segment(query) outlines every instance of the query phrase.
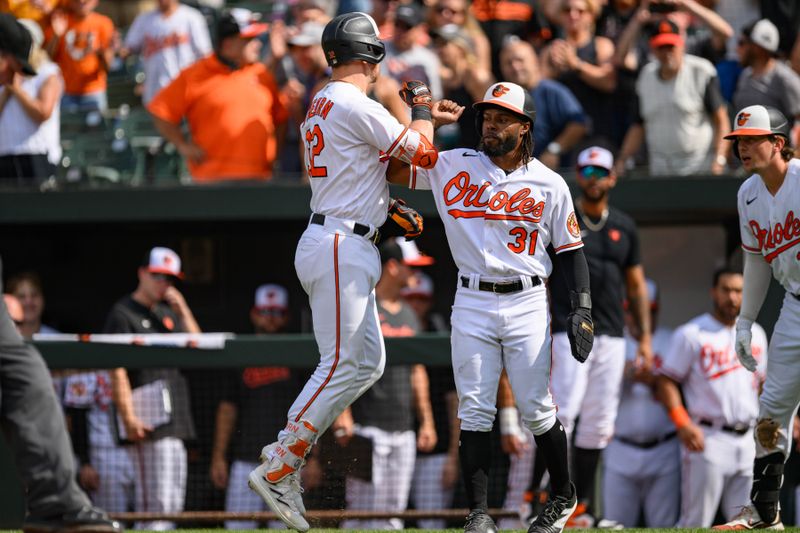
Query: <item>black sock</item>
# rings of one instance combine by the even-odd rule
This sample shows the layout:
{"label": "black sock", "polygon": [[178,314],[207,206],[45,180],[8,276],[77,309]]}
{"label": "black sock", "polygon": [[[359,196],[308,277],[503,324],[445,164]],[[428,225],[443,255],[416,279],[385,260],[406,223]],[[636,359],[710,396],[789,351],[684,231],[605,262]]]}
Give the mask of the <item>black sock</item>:
{"label": "black sock", "polygon": [[547,466],[544,457],[542,453],[534,453],[534,461],[532,469],[532,475],[530,483],[527,490],[532,493],[540,490],[545,472],[547,471]]}
{"label": "black sock", "polygon": [[577,497],[578,501],[593,502],[596,474],[600,456],[602,450],[596,449],[589,449],[573,447],[573,468]]}
{"label": "black sock", "polygon": [[571,490],[569,473],[566,434],[562,424],[557,420],[553,427],[545,433],[534,437],[537,445],[537,455],[541,454],[543,457],[550,475],[551,481],[551,490],[553,495],[569,497],[571,494]]}
{"label": "black sock", "polygon": [[779,497],[783,480],[784,466],[784,455],[780,452],[776,452],[754,460],[754,478],[751,493],[751,499],[762,520],[769,524],[775,521],[779,510]]}
{"label": "black sock", "polygon": [[488,510],[488,473],[491,461],[491,432],[462,431],[460,435],[459,454],[466,495],[470,510],[480,509],[484,511]]}

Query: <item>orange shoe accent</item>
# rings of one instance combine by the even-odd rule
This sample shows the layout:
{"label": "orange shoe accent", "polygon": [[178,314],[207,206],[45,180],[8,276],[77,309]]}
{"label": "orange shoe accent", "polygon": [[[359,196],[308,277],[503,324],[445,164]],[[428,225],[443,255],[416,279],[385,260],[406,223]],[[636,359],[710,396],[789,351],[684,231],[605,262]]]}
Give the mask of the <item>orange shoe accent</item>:
{"label": "orange shoe accent", "polygon": [[306,428],[315,433],[319,432],[318,431],[311,423],[305,420],[302,420],[302,423]]}
{"label": "orange shoe accent", "polygon": [[298,438],[295,443],[287,447],[287,450],[296,456],[302,458],[307,454],[310,447],[310,443],[302,440]]}
{"label": "orange shoe accent", "polygon": [[576,527],[577,523],[576,524],[575,518],[587,512],[587,507],[586,503],[580,502],[577,505],[575,510],[569,518],[565,524],[565,528],[572,528]]}
{"label": "orange shoe accent", "polygon": [[280,465],[280,469],[267,471],[265,478],[268,482],[273,483],[277,483],[290,474],[296,471],[295,470],[281,461]]}

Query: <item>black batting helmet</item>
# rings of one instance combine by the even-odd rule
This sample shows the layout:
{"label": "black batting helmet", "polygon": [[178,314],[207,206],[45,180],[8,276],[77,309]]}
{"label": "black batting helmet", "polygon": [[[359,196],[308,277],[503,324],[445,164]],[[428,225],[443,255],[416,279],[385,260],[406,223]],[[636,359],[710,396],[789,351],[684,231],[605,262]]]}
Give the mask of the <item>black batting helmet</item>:
{"label": "black batting helmet", "polygon": [[745,136],[777,135],[783,137],[786,141],[787,145],[791,145],[791,124],[781,112],[773,107],[760,105],[752,105],[742,109],[736,114],[733,131],[724,138],[734,142],[733,149],[734,154],[738,157],[738,137]]}
{"label": "black batting helmet", "polygon": [[370,15],[360,12],[353,12],[340,15],[331,20],[325,27],[322,37],[322,45],[328,65],[332,67],[354,60],[362,60],[374,64],[380,63],[385,56],[385,47],[378,37],[378,28],[374,20]]}

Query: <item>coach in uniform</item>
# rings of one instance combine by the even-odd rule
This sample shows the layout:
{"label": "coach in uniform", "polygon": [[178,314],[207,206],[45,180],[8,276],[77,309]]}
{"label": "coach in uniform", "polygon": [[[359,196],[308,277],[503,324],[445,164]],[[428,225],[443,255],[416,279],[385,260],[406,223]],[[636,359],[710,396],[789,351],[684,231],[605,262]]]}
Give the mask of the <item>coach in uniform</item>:
{"label": "coach in uniform", "polygon": [[[183,441],[195,438],[195,430],[191,414],[188,383],[178,369],[143,369],[129,373],[123,368],[117,368],[111,374],[114,403],[123,422],[127,440],[136,444],[128,449],[137,477],[135,484],[136,511],[173,513],[183,511],[187,476],[187,453]],[[104,333],[200,333],[200,329],[184,298],[173,284],[182,277],[180,257],[172,250],[164,247],[153,247],[137,270],[138,284],[134,292],[121,298],[112,308],[106,320]],[[167,383],[172,403],[171,420],[167,424],[154,428],[142,423],[142,413],[134,410],[131,388],[151,383],[161,379]],[[157,530],[173,528],[173,524],[165,520],[136,524],[141,528]]]}
{"label": "coach in uniform", "polygon": [[[582,195],[575,203],[592,285],[592,314],[596,337],[592,353],[586,365],[580,365],[571,357],[567,334],[568,324],[563,320],[570,308],[569,289],[560,276],[553,276],[550,285],[553,320],[553,352],[552,393],[567,434],[571,437],[574,430],[573,468],[579,504],[574,517],[575,526],[592,527],[596,521],[591,512],[597,467],[600,456],[612,437],[620,398],[625,358],[624,320],[623,311],[624,290],[639,333],[637,363],[649,368],[652,359],[650,316],[644,272],[641,263],[638,237],[634,221],[627,215],[609,205],[609,193],[616,183],[611,152],[601,147],[590,147],[580,153],[577,162],[577,182]],[[531,486],[532,491],[538,488],[540,480],[533,478]]]}
{"label": "coach in uniform", "polygon": [[769,348],[769,367],[759,403],[759,412],[756,430],[756,454],[751,501],[736,518],[716,529],[782,529],[778,500],[783,478],[784,464],[788,457],[791,444],[793,418],[800,402],[800,262],[798,255],[800,235],[800,161],[794,157],[790,141],[791,123],[776,109],[754,104],[741,110],[736,114],[734,131],[725,138],[733,140],[733,152],[740,159],[745,170],[753,173],[738,190],[738,206],[742,245],[744,252],[744,287],[740,314],[736,326],[736,353],[742,365],[753,373],[758,365],[751,351],[751,327],[763,303],[773,276],[786,290],[779,318],[775,325]]}

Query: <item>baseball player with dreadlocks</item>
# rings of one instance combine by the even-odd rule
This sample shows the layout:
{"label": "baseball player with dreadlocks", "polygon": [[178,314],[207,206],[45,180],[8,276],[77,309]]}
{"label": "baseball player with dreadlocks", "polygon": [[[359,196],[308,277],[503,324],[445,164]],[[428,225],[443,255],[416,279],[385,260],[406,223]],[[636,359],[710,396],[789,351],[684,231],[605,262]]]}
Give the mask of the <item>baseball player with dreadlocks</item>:
{"label": "baseball player with dreadlocks", "polygon": [[404,127],[379,104],[366,96],[369,87],[376,82],[385,50],[372,17],[358,12],[339,15],[325,26],[321,43],[332,72],[331,81],[317,93],[309,107],[300,132],[306,148],[305,159],[312,190],[310,223],[298,243],[295,262],[298,277],[309,297],[315,337],[322,359],[289,411],[288,422],[276,441],[263,448],[261,456],[262,464],[249,474],[249,485],[289,527],[302,532],[309,529],[301,496],[299,473],[312,446],[338,415],[362,394],[383,374],[385,353],[378,317],[374,290],[382,269],[375,242],[388,217],[398,223],[407,238],[414,238],[423,230],[420,216],[399,201],[390,200],[386,178],[386,161],[392,157],[428,169],[436,162],[437,152],[429,139],[433,138],[431,91],[421,82],[407,82],[400,94],[412,107],[410,127]]}
{"label": "baseball player with dreadlocks", "polygon": [[742,108],[736,115],[734,131],[725,138],[733,141],[733,152],[742,162],[744,169],[753,174],[739,187],[738,207],[742,245],[744,252],[744,282],[740,314],[736,324],[735,349],[741,365],[753,373],[758,366],[752,352],[752,326],[763,303],[772,277],[779,281],[786,292],[779,318],[775,325],[769,346],[766,379],[759,400],[759,411],[755,434],[756,448],[750,503],[732,521],[714,528],[726,530],[765,529],[783,529],[779,509],[779,496],[783,478],[784,463],[788,459],[791,442],[793,417],[800,403],[800,231],[800,160],[794,158],[790,142],[791,123],[777,109],[759,105]]}
{"label": "baseball player with dreadlocks", "polygon": [[[411,166],[410,171],[397,161],[390,165],[390,181],[409,183],[410,188],[431,190],[445,228],[452,255],[459,269],[458,286],[452,313],[452,358],[461,425],[459,454],[470,512],[464,532],[491,533],[498,529],[487,513],[488,472],[491,458],[491,431],[495,418],[498,383],[504,367],[507,371],[523,423],[530,429],[552,475],[552,498],[527,531],[534,533],[559,533],[576,506],[576,494],[568,470],[566,433],[558,419],[549,387],[551,353],[550,316],[545,285],[553,267],[545,248],[552,244],[571,291],[572,306],[567,321],[572,355],[583,362],[591,350],[593,339],[589,275],[572,201],[565,180],[531,156],[535,108],[530,94],[517,84],[502,82],[490,86],[482,100],[474,105],[478,112],[477,127],[482,139],[478,150],[458,149],[440,153],[434,169]],[[447,100],[434,110],[434,121],[439,124],[439,111],[464,110]]]}

